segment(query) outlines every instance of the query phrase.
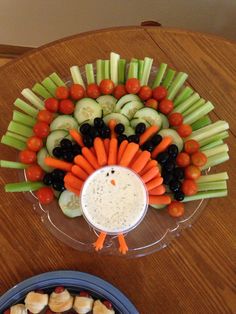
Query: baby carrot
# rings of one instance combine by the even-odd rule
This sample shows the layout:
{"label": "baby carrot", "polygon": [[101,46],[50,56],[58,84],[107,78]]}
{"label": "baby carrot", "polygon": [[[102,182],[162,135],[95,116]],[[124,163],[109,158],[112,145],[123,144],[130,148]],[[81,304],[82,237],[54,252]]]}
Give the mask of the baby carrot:
{"label": "baby carrot", "polygon": [[109,152],[110,139],[108,138],[107,138],[103,140],[104,145],[107,156],[108,156]]}
{"label": "baby carrot", "polygon": [[123,234],[119,234],[118,236],[119,246],[119,252],[123,254],[126,254],[128,250],[128,246],[127,245]]}
{"label": "baby carrot", "polygon": [[158,176],[159,177],[155,178],[147,183],[146,186],[147,190],[149,191],[162,184],[163,182],[163,178]]}
{"label": "baby carrot", "polygon": [[115,165],[117,162],[117,154],[118,146],[118,142],[116,138],[111,138],[109,148],[108,161],[108,165]]}
{"label": "baby carrot", "polygon": [[69,184],[70,186],[79,190],[80,190],[83,184],[83,181],[79,179],[70,172],[69,172],[65,175],[64,180],[64,182]]}
{"label": "baby carrot", "polygon": [[119,163],[119,165],[126,167],[128,167],[128,166],[133,158],[137,152],[139,148],[139,145],[135,143],[129,143],[126,148],[123,154]]}
{"label": "baby carrot", "polygon": [[117,123],[116,120],[112,119],[108,122],[108,125],[111,131],[111,138],[116,138],[117,137],[115,131],[114,130]]}
{"label": "baby carrot", "polygon": [[74,175],[80,179],[84,181],[87,179],[88,175],[82,168],[77,165],[73,165],[71,170]]}
{"label": "baby carrot", "polygon": [[73,165],[73,164],[67,162],[51,157],[46,157],[44,160],[44,161],[46,165],[51,167],[60,169],[66,171],[70,171]]}
{"label": "baby carrot", "polygon": [[107,163],[107,155],[105,149],[104,144],[101,138],[97,137],[96,137],[94,141],[94,147],[96,152],[98,163],[101,166],[105,166]]}
{"label": "baby carrot", "polygon": [[159,186],[149,191],[149,195],[163,195],[166,191],[166,189],[164,185],[159,185]]}
{"label": "baby carrot", "polygon": [[157,204],[155,205],[159,204],[162,205],[160,204],[166,205],[171,203],[171,199],[170,196],[166,195],[154,196],[150,195],[152,196],[149,196],[149,204]]}
{"label": "baby carrot", "polygon": [[94,147],[91,147],[90,150],[94,155],[95,157],[96,155],[96,153]]}
{"label": "baby carrot", "polygon": [[161,144],[158,144],[152,152],[151,156],[153,157],[151,158],[156,158],[158,154],[166,150],[168,146],[172,143],[172,137],[168,136],[164,137],[160,143]]}
{"label": "baby carrot", "polygon": [[83,155],[86,159],[91,165],[93,168],[98,169],[100,167],[98,163],[97,159],[94,154],[90,151],[90,149],[86,147],[83,147],[82,149],[82,153]]}
{"label": "baby carrot", "polygon": [[82,147],[84,146],[83,140],[81,135],[76,129],[72,129],[70,130],[69,131],[69,132],[72,138]]}
{"label": "baby carrot", "polygon": [[140,171],[139,175],[141,176],[151,169],[153,167],[157,166],[157,164],[158,164],[156,160],[152,160],[148,161],[148,162],[144,168]]}
{"label": "baby carrot", "polygon": [[101,250],[103,247],[104,242],[106,237],[106,233],[102,232],[101,232],[95,243],[92,245],[94,246],[96,251]]}
{"label": "baby carrot", "polygon": [[154,135],[156,134],[159,129],[160,128],[156,125],[153,125],[148,128],[146,130],[140,137],[140,141],[139,142],[140,146],[142,145],[149,139]]}
{"label": "baby carrot", "polygon": [[82,155],[79,155],[75,157],[74,162],[79,166],[88,174],[90,174],[94,172],[94,169],[90,164]]}
{"label": "baby carrot", "polygon": [[118,150],[117,163],[119,163],[124,152],[128,144],[128,142],[129,141],[126,140],[122,141],[120,145]]}
{"label": "baby carrot", "polygon": [[154,167],[149,170],[143,175],[141,177],[144,183],[146,183],[152,180],[153,179],[158,175],[160,176],[160,172],[158,167],[154,166],[156,167]]}
{"label": "baby carrot", "polygon": [[151,155],[150,152],[146,151],[142,151],[136,159],[132,161],[131,169],[132,169],[138,173],[143,169],[149,160]]}
{"label": "baby carrot", "polygon": [[79,189],[77,189],[73,187],[69,184],[68,183],[64,183],[65,188],[69,191],[77,195],[78,196],[80,196],[81,190]]}
{"label": "baby carrot", "polygon": [[142,151],[141,149],[138,149],[137,153],[136,153],[131,161],[130,165],[130,169],[132,167],[133,163],[137,160],[140,155],[141,155]]}

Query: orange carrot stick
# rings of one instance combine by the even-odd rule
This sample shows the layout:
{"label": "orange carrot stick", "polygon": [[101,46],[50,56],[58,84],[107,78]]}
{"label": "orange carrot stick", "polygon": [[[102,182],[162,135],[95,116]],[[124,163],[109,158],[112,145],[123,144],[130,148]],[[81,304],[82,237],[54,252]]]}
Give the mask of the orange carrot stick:
{"label": "orange carrot stick", "polygon": [[157,166],[157,164],[158,164],[156,160],[152,160],[148,161],[148,162],[144,168],[140,171],[139,175],[141,176],[151,169],[153,167]]}
{"label": "orange carrot stick", "polygon": [[77,195],[78,196],[80,196],[81,190],[79,189],[77,189],[73,187],[67,183],[64,183],[65,188],[69,191]]}
{"label": "orange carrot stick", "polygon": [[119,252],[123,254],[126,254],[128,250],[128,246],[127,245],[123,234],[119,234],[118,236],[119,246],[120,244],[119,248]]}
{"label": "orange carrot stick", "polygon": [[44,160],[44,161],[46,165],[51,167],[60,169],[66,171],[70,171],[73,165],[74,164],[70,163],[51,157],[46,157]]}
{"label": "orange carrot stick", "polygon": [[64,182],[69,184],[70,186],[79,190],[80,190],[83,184],[83,181],[79,179],[71,173],[69,171],[65,176],[64,178]]}
{"label": "orange carrot stick", "polygon": [[79,155],[75,157],[74,162],[79,166],[88,174],[90,174],[94,172],[94,169],[90,164],[82,155]]}
{"label": "orange carrot stick", "polygon": [[72,138],[82,147],[84,146],[83,140],[81,135],[76,129],[72,129],[70,130],[69,131],[69,132]]}
{"label": "orange carrot stick", "polygon": [[71,170],[74,175],[83,181],[85,181],[87,179],[88,175],[82,168],[77,165],[73,165]]}
{"label": "orange carrot stick", "polygon": [[98,162],[99,165],[101,166],[105,166],[107,163],[107,157],[105,149],[104,144],[101,138],[97,137],[96,137],[94,141],[94,147],[95,149]]}
{"label": "orange carrot stick", "polygon": [[141,156],[142,150],[140,149],[139,148],[137,152],[131,161],[130,164],[130,169],[132,167],[133,163],[137,162],[135,161],[139,158],[140,154]]}
{"label": "orange carrot stick", "polygon": [[160,204],[166,205],[171,203],[171,199],[170,196],[166,195],[155,196],[151,195],[150,197],[149,195],[149,204],[154,204],[158,205],[158,204],[162,205]]}
{"label": "orange carrot stick", "polygon": [[117,162],[117,154],[118,146],[118,142],[116,138],[111,138],[109,147],[108,164],[109,165],[115,165]]}
{"label": "orange carrot stick", "polygon": [[153,157],[151,158],[156,158],[158,154],[166,150],[168,146],[172,143],[172,137],[168,136],[164,137],[160,143],[161,144],[158,144],[152,152],[151,156]]}
{"label": "orange carrot stick", "polygon": [[158,167],[154,166],[156,167],[154,167],[149,170],[141,177],[144,183],[146,183],[150,181],[158,175],[160,176],[160,172]]}
{"label": "orange carrot stick", "polygon": [[108,156],[109,152],[110,139],[108,138],[107,138],[103,140],[104,145],[107,156]]}
{"label": "orange carrot stick", "polygon": [[117,163],[119,163],[124,152],[128,144],[128,142],[129,141],[126,140],[122,141],[120,145],[118,150]]}
{"label": "orange carrot stick", "polygon": [[91,147],[90,150],[94,155],[95,157],[96,155],[96,153],[94,147]]}
{"label": "orange carrot stick", "polygon": [[83,155],[93,168],[98,169],[100,167],[98,163],[97,159],[93,153],[91,152],[89,148],[85,147],[82,148],[82,153]]}
{"label": "orange carrot stick", "polygon": [[138,173],[143,169],[149,160],[151,155],[150,152],[146,151],[141,151],[141,152],[137,158],[136,160],[132,160],[131,169],[132,169]]}
{"label": "orange carrot stick", "polygon": [[117,136],[114,129],[115,129],[116,124],[117,124],[116,120],[112,119],[108,122],[108,125],[111,131],[111,138],[116,138]]}
{"label": "orange carrot stick", "polygon": [[137,152],[139,148],[139,145],[135,143],[129,143],[126,148],[123,154],[119,163],[121,166],[128,167],[128,166],[133,158]]}
{"label": "orange carrot stick", "polygon": [[106,233],[102,232],[101,232],[95,243],[93,244],[95,248],[96,251],[101,250],[103,247],[104,242],[106,237]]}
{"label": "orange carrot stick", "polygon": [[149,191],[162,184],[163,182],[163,178],[158,176],[159,177],[155,178],[147,183],[146,186],[147,190]]}
{"label": "orange carrot stick", "polygon": [[156,125],[153,125],[151,126],[145,130],[145,131],[140,137],[139,144],[142,145],[149,139],[154,135],[156,134],[159,129],[160,128]]}
{"label": "orange carrot stick", "polygon": [[159,186],[149,191],[149,195],[163,195],[166,191],[166,189],[164,185],[159,185]]}

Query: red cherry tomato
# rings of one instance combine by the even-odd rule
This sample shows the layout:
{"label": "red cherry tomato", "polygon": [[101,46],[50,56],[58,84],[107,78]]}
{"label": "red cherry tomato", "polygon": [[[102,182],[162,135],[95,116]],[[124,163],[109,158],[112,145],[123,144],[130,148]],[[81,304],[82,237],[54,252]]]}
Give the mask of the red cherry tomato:
{"label": "red cherry tomato", "polygon": [[185,138],[191,135],[192,131],[192,127],[190,125],[186,124],[181,124],[177,129],[178,134],[183,138]]}
{"label": "red cherry tomato", "polygon": [[167,115],[173,110],[174,106],[172,101],[167,99],[163,99],[159,104],[159,108],[158,106],[160,112],[166,115]]}
{"label": "red cherry tomato", "polygon": [[187,153],[183,152],[181,152],[177,155],[176,162],[179,167],[187,167],[190,163],[190,157]]}
{"label": "red cherry tomato", "polygon": [[178,201],[175,200],[173,201],[168,205],[167,210],[169,215],[176,218],[179,217],[181,217],[184,213],[184,204]]}
{"label": "red cherry tomato", "polygon": [[49,98],[47,99],[46,99],[44,103],[45,103],[45,107],[48,111],[53,112],[53,113],[58,111],[58,109],[59,103],[57,99],[53,98]]}
{"label": "red cherry tomato", "polygon": [[40,188],[40,189],[36,191],[36,195],[38,199],[41,204],[49,204],[53,201],[54,197],[54,194],[52,188],[48,187],[44,187]]}
{"label": "red cherry tomato", "polygon": [[108,79],[105,79],[101,81],[99,86],[100,88],[101,93],[105,95],[108,95],[113,93],[115,86],[112,80]]}
{"label": "red cherry tomato", "polygon": [[106,300],[104,302],[103,300],[103,304],[108,308],[106,309],[110,309],[111,310],[112,309],[112,305],[111,302],[110,302]]}
{"label": "red cherry tomato", "polygon": [[52,121],[54,117],[53,113],[47,110],[43,110],[39,111],[39,112],[37,116],[38,121],[44,122],[48,124],[50,124]]}
{"label": "red cherry tomato", "polygon": [[75,107],[74,103],[70,100],[68,99],[64,99],[66,100],[61,100],[59,104],[59,112],[64,114],[69,115],[73,113],[74,111],[74,107]]}
{"label": "red cherry tomato", "polygon": [[138,79],[134,78],[129,78],[126,82],[125,87],[127,92],[131,94],[137,94],[139,91],[141,87],[140,86],[140,81]]}
{"label": "red cherry tomato", "polygon": [[138,94],[138,95],[143,101],[146,100],[150,99],[152,96],[152,89],[148,86],[142,86]]}
{"label": "red cherry tomato", "polygon": [[67,99],[69,96],[69,90],[68,88],[64,86],[59,86],[61,87],[57,87],[55,94],[57,99]]}
{"label": "red cherry tomato", "polygon": [[171,126],[180,126],[183,122],[183,115],[181,113],[175,112],[173,113],[171,113],[168,118],[169,122]]}
{"label": "red cherry tomato", "polygon": [[114,90],[113,94],[116,99],[119,99],[123,96],[127,94],[125,87],[125,85],[121,84],[120,84],[116,86]]}
{"label": "red cherry tomato", "polygon": [[19,153],[19,158],[20,162],[24,163],[25,164],[31,164],[35,163],[37,157],[35,152],[27,149],[24,150]]}
{"label": "red cherry tomato", "polygon": [[85,291],[80,291],[79,295],[83,297],[90,297],[89,293]]}
{"label": "red cherry tomato", "polygon": [[34,125],[33,130],[36,136],[41,137],[39,138],[43,138],[47,137],[50,131],[50,129],[47,123],[43,122],[38,122]]}
{"label": "red cherry tomato", "polygon": [[181,188],[184,194],[188,196],[195,195],[197,192],[197,185],[195,181],[191,179],[186,179],[182,182],[182,186]]}
{"label": "red cherry tomato", "polygon": [[197,167],[193,165],[190,165],[186,167],[184,171],[185,171],[185,178],[190,179],[191,179],[195,180],[199,178],[201,174],[201,172],[199,168],[200,167]]}
{"label": "red cherry tomato", "polygon": [[157,100],[153,99],[155,98],[151,98],[149,99],[145,102],[145,106],[152,108],[156,110],[158,109],[158,104]]}
{"label": "red cherry tomato", "polygon": [[37,152],[43,147],[43,143],[42,139],[36,136],[31,136],[33,137],[28,138],[27,143],[27,147],[32,151]]}
{"label": "red cherry tomato", "polygon": [[207,158],[205,154],[201,152],[197,152],[191,155],[191,160],[192,164],[198,167],[200,167],[204,166],[207,162]]}
{"label": "red cherry tomato", "polygon": [[30,165],[26,170],[26,176],[28,180],[33,182],[37,181],[41,181],[43,178],[44,172],[42,168],[38,165],[36,164],[32,164],[34,165]]}
{"label": "red cherry tomato", "polygon": [[189,140],[185,142],[184,147],[185,152],[189,153],[187,154],[192,154],[198,151],[200,147],[199,143],[195,140]]}
{"label": "red cherry tomato", "polygon": [[54,291],[54,292],[58,294],[63,292],[65,289],[63,286],[59,286],[55,288]]}
{"label": "red cherry tomato", "polygon": [[87,96],[94,99],[98,98],[101,94],[100,90],[98,85],[94,83],[88,85],[86,90]]}
{"label": "red cherry tomato", "polygon": [[157,99],[155,100],[160,101],[167,97],[167,90],[166,88],[162,86],[159,86],[153,89],[153,94],[152,94],[154,99]]}
{"label": "red cherry tomato", "polygon": [[73,100],[78,100],[84,97],[85,93],[85,90],[83,86],[79,84],[73,84],[70,88],[70,95]]}

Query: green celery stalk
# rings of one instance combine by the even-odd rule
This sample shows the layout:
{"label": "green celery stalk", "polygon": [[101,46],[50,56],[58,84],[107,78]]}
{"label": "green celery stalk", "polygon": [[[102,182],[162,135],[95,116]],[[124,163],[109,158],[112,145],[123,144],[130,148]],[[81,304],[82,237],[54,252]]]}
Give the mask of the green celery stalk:
{"label": "green celery stalk", "polygon": [[201,147],[201,151],[204,152],[204,151],[209,149],[212,148],[213,148],[224,143],[223,140],[218,140],[214,141],[206,145]]}
{"label": "green celery stalk", "polygon": [[19,140],[6,135],[3,135],[1,139],[1,143],[14,148],[20,150],[24,150],[26,147],[26,143],[23,142]]}
{"label": "green celery stalk", "polygon": [[53,73],[49,75],[49,77],[58,87],[62,86],[66,86],[66,84],[64,82],[56,72],[53,72]]}
{"label": "green celery stalk", "polygon": [[193,89],[188,86],[186,86],[186,87],[182,89],[182,91],[178,94],[176,98],[174,98],[174,104],[175,108],[177,106],[189,98],[193,93],[194,92]]}
{"label": "green celery stalk", "polygon": [[103,63],[104,61],[100,59],[99,58],[96,62],[96,82],[99,86],[100,83],[103,79]]}
{"label": "green celery stalk", "polygon": [[208,158],[207,163],[202,167],[199,169],[204,170],[214,166],[222,163],[228,160],[229,160],[229,156],[227,152],[223,152],[212,156]]}
{"label": "green celery stalk", "polygon": [[19,140],[26,143],[28,139],[28,138],[21,135],[17,134],[7,131],[5,135]]}
{"label": "green celery stalk", "polygon": [[215,182],[197,182],[197,184],[198,192],[202,191],[219,190],[227,189],[227,185],[226,181],[217,181]]}
{"label": "green celery stalk", "polygon": [[223,145],[216,146],[216,147],[205,150],[204,153],[207,157],[208,158],[215,155],[221,153],[230,151],[229,150],[229,148],[227,144],[221,144]]}
{"label": "green celery stalk", "polygon": [[182,113],[182,114],[184,117],[191,113],[197,109],[202,106],[206,103],[205,99],[201,98],[192,105],[187,110]]}
{"label": "green celery stalk", "polygon": [[138,60],[132,60],[129,65],[128,74],[128,79],[131,78],[138,78]]}
{"label": "green celery stalk", "polygon": [[202,117],[196,121],[191,125],[193,131],[197,130],[211,124],[212,121],[211,120],[209,116],[207,115],[206,115]]}
{"label": "green celery stalk", "polygon": [[172,70],[173,69],[168,69],[168,70],[164,79],[161,85],[165,87],[166,88],[168,88],[170,85],[175,75],[176,71]]}
{"label": "green celery stalk", "polygon": [[73,65],[75,66],[70,67],[70,70],[73,82],[75,83],[73,84],[79,84],[83,86],[85,89],[85,86],[80,70],[78,66],[77,65]]}
{"label": "green celery stalk", "polygon": [[33,127],[35,125],[36,121],[36,119],[35,119],[30,116],[15,110],[13,112],[13,119],[16,123],[17,122],[21,123],[27,126]]}
{"label": "green celery stalk", "polygon": [[220,197],[223,197],[227,196],[228,192],[227,189],[223,189],[225,190],[208,191],[206,191],[200,192],[194,195],[190,196],[185,196],[184,200],[181,202],[186,202],[198,200],[205,199]]}
{"label": "green celery stalk", "polygon": [[207,126],[193,132],[192,133],[187,139],[193,139],[197,141],[202,141],[202,140],[210,137],[226,130],[229,129],[229,124],[225,121],[221,121],[221,120]]}
{"label": "green celery stalk", "polygon": [[152,86],[152,90],[153,89],[157,87],[161,84],[163,78],[166,70],[167,68],[167,64],[163,63],[161,63],[159,68],[156,74],[156,76],[154,82]]}
{"label": "green celery stalk", "polygon": [[110,60],[105,60],[104,63],[104,79],[110,79]]}
{"label": "green celery stalk", "polygon": [[37,115],[39,111],[31,106],[31,105],[28,104],[24,101],[19,98],[17,98],[14,103],[15,106],[20,109],[24,112],[33,117],[37,117]]}
{"label": "green celery stalk", "polygon": [[224,132],[221,132],[212,136],[206,138],[200,141],[199,142],[201,148],[202,150],[202,147],[206,148],[206,145],[208,145],[212,143],[217,141],[226,139],[229,135],[227,131],[222,131]]}
{"label": "green celery stalk", "polygon": [[95,83],[95,79],[94,75],[93,64],[86,64],[85,66],[85,70],[87,82],[88,85],[91,84]]}
{"label": "green celery stalk", "polygon": [[142,76],[144,67],[144,60],[138,60],[139,65],[138,66],[138,79],[141,81]]}
{"label": "green celery stalk", "polygon": [[228,180],[229,178],[227,172],[223,172],[219,173],[213,174],[201,176],[195,181],[198,183],[208,182],[212,182]]}
{"label": "green celery stalk", "polygon": [[27,167],[27,165],[19,162],[14,162],[6,160],[0,160],[0,167],[7,168],[22,169],[28,168]]}
{"label": "green celery stalk", "polygon": [[41,83],[50,93],[51,95],[55,96],[56,91],[57,87],[57,86],[52,80],[50,77],[46,77]]}
{"label": "green celery stalk", "polygon": [[212,103],[208,101],[208,102],[191,113],[184,117],[184,119],[183,123],[186,124],[192,124],[201,118],[206,115],[214,109],[214,107]]}
{"label": "green celery stalk", "polygon": [[196,101],[200,99],[200,97],[198,93],[194,92],[191,96],[174,108],[173,112],[177,112],[182,113],[192,106]]}
{"label": "green celery stalk", "polygon": [[126,76],[125,78],[126,70],[126,60],[124,59],[119,59],[118,66],[118,83],[121,84],[125,84],[125,82]]}
{"label": "green celery stalk", "polygon": [[174,80],[169,87],[168,92],[168,99],[173,100],[176,95],[180,89],[181,89],[188,77],[188,74],[181,72],[179,73],[178,73]]}
{"label": "green celery stalk", "polygon": [[44,183],[38,182],[29,182],[23,181],[25,182],[12,183],[6,184],[5,187],[5,192],[22,192],[33,191],[37,190],[45,185],[42,184]]}
{"label": "green celery stalk", "polygon": [[37,83],[32,87],[32,91],[39,95],[40,96],[45,99],[52,97],[52,95],[48,92],[44,86],[38,83]]}
{"label": "green celery stalk", "polygon": [[8,130],[14,133],[16,133],[26,137],[29,137],[33,135],[33,131],[32,128],[29,127],[24,125],[17,122],[11,121],[8,127]]}
{"label": "green celery stalk", "polygon": [[149,78],[153,62],[153,59],[148,57],[145,57],[144,59],[144,63],[143,70],[141,78],[140,83],[141,86],[145,86],[148,85]]}
{"label": "green celery stalk", "polygon": [[110,77],[113,82],[115,85],[115,87],[118,83],[118,64],[120,59],[120,55],[116,53],[112,52],[110,54]]}
{"label": "green celery stalk", "polygon": [[29,102],[37,108],[37,109],[42,110],[44,109],[44,102],[28,88],[26,88],[22,90],[21,93]]}

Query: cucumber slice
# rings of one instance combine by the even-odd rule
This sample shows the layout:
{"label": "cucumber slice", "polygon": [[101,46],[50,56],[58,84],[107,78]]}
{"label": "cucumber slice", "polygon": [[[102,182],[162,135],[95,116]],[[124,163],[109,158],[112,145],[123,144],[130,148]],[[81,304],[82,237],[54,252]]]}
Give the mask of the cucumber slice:
{"label": "cucumber slice", "polygon": [[145,120],[146,121],[151,125],[156,125],[160,127],[161,127],[162,123],[162,121],[161,117],[157,111],[151,108],[142,108],[135,113],[134,118],[140,118]]}
{"label": "cucumber slice", "polygon": [[61,209],[64,214],[65,215],[70,218],[74,218],[82,215],[82,213],[80,197],[73,193],[67,190],[66,190],[61,193],[61,194],[58,202]]}
{"label": "cucumber slice", "polygon": [[98,97],[96,100],[100,105],[103,111],[103,115],[105,116],[113,112],[115,107],[116,102],[117,102],[116,98],[110,95],[105,95]]}
{"label": "cucumber slice", "polygon": [[166,205],[160,204],[150,204],[150,206],[156,209],[162,209],[166,207]]}
{"label": "cucumber slice", "polygon": [[128,136],[133,135],[135,134],[135,130],[131,127],[129,126],[125,126],[125,129],[124,134]]}
{"label": "cucumber slice", "polygon": [[46,147],[48,151],[49,155],[53,156],[52,152],[54,148],[58,146],[61,140],[67,136],[68,134],[68,132],[64,130],[58,130],[51,132],[48,136],[46,142]]}
{"label": "cucumber slice", "polygon": [[108,123],[111,119],[117,120],[116,121],[117,123],[121,123],[125,125],[129,125],[129,121],[127,117],[119,113],[113,113],[109,114],[103,118],[104,121],[107,125]]}
{"label": "cucumber slice", "polygon": [[126,103],[122,109],[121,108],[120,113],[124,115],[130,120],[132,119],[136,112],[140,109],[144,107],[143,103],[140,101],[131,101],[127,103]]}
{"label": "cucumber slice", "polygon": [[98,117],[102,117],[102,109],[99,103],[98,103],[94,100],[90,98],[83,98],[76,103],[75,111],[74,112],[74,116],[78,122],[80,124],[81,124],[86,121],[91,124],[93,124],[95,118]]}
{"label": "cucumber slice", "polygon": [[59,130],[65,130],[76,129],[78,128],[78,124],[76,120],[72,116],[68,115],[61,115],[54,119],[50,126],[50,130],[52,131]]}
{"label": "cucumber slice", "polygon": [[167,116],[161,113],[158,114],[161,116],[162,122],[162,129],[166,129],[169,128],[169,122],[167,117],[165,117]]}
{"label": "cucumber slice", "polygon": [[138,124],[141,123],[143,123],[147,126],[145,127],[150,127],[150,124],[146,121],[144,119],[138,118],[134,118],[136,119],[132,119],[130,122],[131,127],[135,129]]}
{"label": "cucumber slice", "polygon": [[139,97],[137,95],[131,94],[127,94],[129,95],[124,95],[124,96],[120,98],[116,104],[115,108],[115,112],[120,112],[121,108],[127,103],[131,101],[141,101]]}
{"label": "cucumber slice", "polygon": [[176,131],[172,129],[163,129],[159,131],[159,134],[163,137],[169,136],[172,137],[173,143],[173,144],[177,145],[179,152],[182,151],[183,147],[183,141],[182,139]]}
{"label": "cucumber slice", "polygon": [[53,168],[46,165],[44,161],[45,158],[49,156],[49,154],[46,148],[47,147],[43,147],[37,154],[37,162],[42,169],[47,172],[51,172],[53,169]]}

